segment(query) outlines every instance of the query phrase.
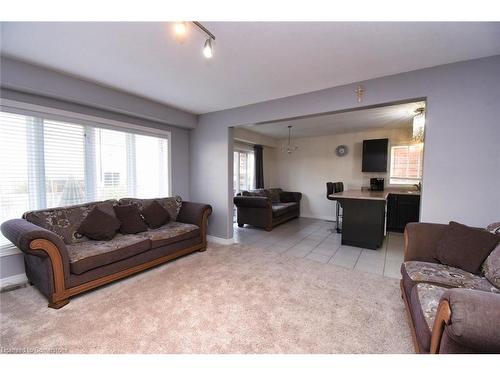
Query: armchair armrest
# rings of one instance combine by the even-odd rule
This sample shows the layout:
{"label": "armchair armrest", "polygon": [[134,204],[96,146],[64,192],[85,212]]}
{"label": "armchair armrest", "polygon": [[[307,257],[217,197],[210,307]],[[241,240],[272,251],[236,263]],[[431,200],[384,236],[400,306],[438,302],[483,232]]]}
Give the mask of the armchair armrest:
{"label": "armchair armrest", "polygon": [[[457,288],[446,291],[441,298],[433,328],[431,343],[431,353],[450,352],[441,346],[443,334],[446,334],[450,341],[460,349],[457,352],[464,348],[468,351],[479,353],[500,353],[500,313],[500,294],[475,290],[461,289]],[[450,344],[446,345],[451,348]]]}
{"label": "armchair armrest", "polygon": [[27,254],[40,257],[49,257],[52,266],[54,289],[56,293],[62,292],[68,284],[70,271],[69,262],[69,258],[66,246],[63,240],[54,233],[23,219],[13,219],[5,222],[0,227],[3,235],[22,251]]}
{"label": "armchair armrest", "polygon": [[302,197],[302,193],[298,192],[291,192],[285,191],[280,193],[280,201],[284,203],[291,202],[300,202],[300,201]]}
{"label": "armchair armrest", "polygon": [[271,199],[267,197],[255,196],[237,196],[235,197],[234,198],[234,204],[238,207],[264,208],[266,208],[271,209],[272,207]]}
{"label": "armchair armrest", "polygon": [[212,208],[210,205],[206,204],[183,201],[180,211],[177,217],[177,221],[185,223],[197,225],[201,227],[203,222],[204,216],[209,216],[212,212]]}
{"label": "armchair armrest", "polygon": [[404,234],[405,241],[404,254],[404,261],[419,261],[436,263],[435,255],[437,245],[448,225],[444,224],[424,223],[407,223]]}

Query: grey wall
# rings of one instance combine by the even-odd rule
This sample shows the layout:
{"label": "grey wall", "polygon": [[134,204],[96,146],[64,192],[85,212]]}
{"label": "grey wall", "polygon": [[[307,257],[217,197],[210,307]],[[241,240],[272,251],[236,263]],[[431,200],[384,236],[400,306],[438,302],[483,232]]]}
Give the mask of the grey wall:
{"label": "grey wall", "polygon": [[[0,97],[2,98],[105,118],[117,121],[127,122],[147,127],[171,131],[171,145],[172,193],[182,196],[184,200],[190,200],[190,176],[189,172],[190,162],[190,131],[197,123],[198,116],[132,95],[114,90],[43,68],[15,60],[2,57],[0,61]],[[1,279],[25,272],[21,255],[12,255],[0,258]]]}
{"label": "grey wall", "polygon": [[99,84],[14,59],[3,56],[0,59],[0,79],[2,87],[58,99],[69,102],[81,104],[95,108],[99,108],[116,113],[120,113],[180,127],[193,128],[197,126],[197,115],[190,113],[147,99],[103,86]]}
{"label": "grey wall", "polygon": [[[427,126],[426,130],[421,221],[444,222],[455,220],[471,225],[483,226],[500,219],[500,200],[497,195],[500,184],[500,128],[498,120],[500,116],[500,56],[487,58],[440,66],[289,97],[228,110],[201,115],[197,127],[191,134],[191,199],[212,204],[214,210],[209,223],[209,234],[226,238],[233,237],[230,219],[232,168],[232,153],[228,152],[228,145],[233,142],[229,127],[260,122],[412,99],[427,98]],[[357,103],[354,91],[359,83],[365,88],[365,98],[362,104]]]}

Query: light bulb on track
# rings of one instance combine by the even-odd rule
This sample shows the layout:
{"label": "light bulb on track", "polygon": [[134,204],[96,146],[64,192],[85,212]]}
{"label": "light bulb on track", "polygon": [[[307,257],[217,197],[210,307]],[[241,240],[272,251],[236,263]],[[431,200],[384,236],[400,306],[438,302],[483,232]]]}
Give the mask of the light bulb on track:
{"label": "light bulb on track", "polygon": [[176,22],[174,25],[174,30],[176,35],[180,36],[184,36],[186,34],[187,30],[186,22]]}
{"label": "light bulb on track", "polygon": [[212,58],[214,53],[213,50],[213,48],[211,38],[208,38],[205,43],[203,49],[203,55],[208,59]]}

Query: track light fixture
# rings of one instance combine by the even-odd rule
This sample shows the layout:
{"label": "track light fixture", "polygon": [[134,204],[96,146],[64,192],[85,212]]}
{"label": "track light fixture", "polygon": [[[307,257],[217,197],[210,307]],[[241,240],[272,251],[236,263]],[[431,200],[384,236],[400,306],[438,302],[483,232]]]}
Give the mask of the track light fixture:
{"label": "track light fixture", "polygon": [[203,55],[208,59],[212,58],[214,54],[214,50],[212,42],[213,39],[215,42],[215,36],[205,27],[200,23],[195,21],[193,21],[194,26],[195,25],[207,35],[208,37],[205,42],[203,49]]}

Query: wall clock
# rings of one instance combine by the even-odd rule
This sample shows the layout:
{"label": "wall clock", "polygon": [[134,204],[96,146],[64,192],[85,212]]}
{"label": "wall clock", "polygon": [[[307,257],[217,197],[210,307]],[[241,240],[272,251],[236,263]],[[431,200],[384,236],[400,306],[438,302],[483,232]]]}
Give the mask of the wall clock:
{"label": "wall clock", "polygon": [[335,152],[337,156],[341,157],[345,156],[348,152],[348,149],[346,145],[340,145],[336,147]]}

